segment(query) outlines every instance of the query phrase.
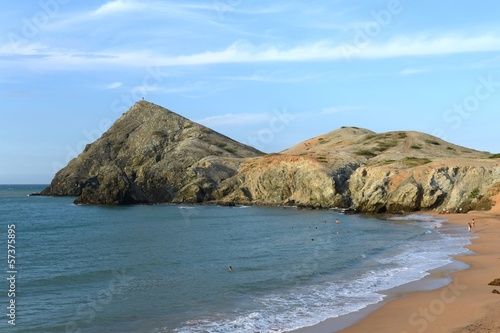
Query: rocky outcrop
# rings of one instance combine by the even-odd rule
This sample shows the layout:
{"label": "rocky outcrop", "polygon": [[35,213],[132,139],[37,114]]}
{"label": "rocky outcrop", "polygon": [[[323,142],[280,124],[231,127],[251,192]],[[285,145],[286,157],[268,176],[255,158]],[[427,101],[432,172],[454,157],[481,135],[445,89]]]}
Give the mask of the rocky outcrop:
{"label": "rocky outcrop", "polygon": [[399,166],[368,166],[360,168],[354,173],[350,180],[350,184],[352,203],[359,211],[385,213],[383,212],[398,213],[421,210],[441,210],[461,212],[466,212],[471,209],[478,207],[485,194],[491,189],[495,189],[500,181],[500,169],[492,161],[475,161],[455,159],[431,162],[425,165],[406,168]]}
{"label": "rocky outcrop", "polygon": [[471,209],[488,209],[492,202],[487,199],[500,191],[500,171],[495,160],[488,158],[491,154],[472,150],[451,144],[426,134],[414,132],[394,132],[378,134],[364,129],[348,127],[308,140],[278,154],[270,155],[249,161],[243,166],[238,175],[224,186],[225,191],[217,199],[227,202],[297,205],[315,208],[332,207],[350,208],[355,211],[369,213],[401,213],[422,210],[436,210],[466,212]]}
{"label": "rocky outcrop", "polygon": [[159,106],[145,101],[139,101],[113,125],[101,138],[86,147],[84,151],[64,168],[58,172],[48,188],[43,191],[42,195],[63,196],[77,196],[76,203],[95,204],[123,204],[173,202],[206,202],[214,199],[214,193],[222,181],[236,175],[240,166],[246,159],[263,155],[258,150],[235,141]]}
{"label": "rocky outcrop", "polygon": [[500,286],[500,278],[497,278],[495,279],[488,284],[489,285],[496,286]]}
{"label": "rocky outcrop", "polygon": [[492,205],[491,197],[500,192],[500,171],[497,160],[489,153],[464,148],[423,133],[413,132],[391,132],[378,134],[365,129],[345,127],[303,142],[278,154],[265,155],[255,149],[237,142],[168,110],[145,101],[139,101],[125,114],[99,139],[90,145],[55,176],[50,186],[41,194],[60,196],[77,196],[76,203],[95,204],[119,204],[179,202],[201,203],[210,202],[231,205],[239,203],[266,205],[286,205],[316,208],[340,207],[367,213],[398,213],[422,210],[435,210],[465,212],[471,209],[487,209]]}
{"label": "rocky outcrop", "polygon": [[273,205],[294,205],[321,208],[331,207],[336,205],[335,179],[329,174],[329,170],[319,163],[302,157],[279,155],[271,155],[259,159],[255,159],[246,163],[237,176],[224,184],[224,189],[220,194],[219,199],[223,202],[234,202]]}

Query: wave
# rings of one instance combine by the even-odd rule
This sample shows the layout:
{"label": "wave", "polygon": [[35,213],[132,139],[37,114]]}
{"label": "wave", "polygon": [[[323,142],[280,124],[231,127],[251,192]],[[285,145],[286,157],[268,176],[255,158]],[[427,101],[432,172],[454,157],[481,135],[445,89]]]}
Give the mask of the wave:
{"label": "wave", "polygon": [[[306,281],[301,281],[285,290],[277,291],[269,289],[269,295],[251,296],[252,308],[243,307],[228,313],[220,313],[185,321],[182,326],[172,330],[176,333],[200,333],[259,332],[280,333],[315,325],[329,318],[334,318],[357,311],[383,300],[385,291],[401,285],[422,279],[432,270],[447,265],[452,261],[451,256],[467,251],[463,246],[469,242],[466,236],[442,234],[436,228],[442,221],[431,216],[414,214],[410,217],[397,217],[392,219],[412,222],[425,231],[414,237],[404,240],[395,248],[390,248],[361,256],[364,266],[354,275],[345,275],[315,284],[304,285]],[[165,328],[164,332],[173,332]],[[276,284],[275,280],[270,284]]]}

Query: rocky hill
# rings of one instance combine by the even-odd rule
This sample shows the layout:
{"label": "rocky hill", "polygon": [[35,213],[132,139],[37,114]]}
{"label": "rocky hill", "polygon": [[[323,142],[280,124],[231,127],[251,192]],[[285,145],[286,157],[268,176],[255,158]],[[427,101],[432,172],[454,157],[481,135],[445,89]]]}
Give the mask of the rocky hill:
{"label": "rocky hill", "polygon": [[237,176],[224,182],[231,191],[220,199],[247,203],[284,204],[323,208],[329,207],[350,208],[356,211],[374,213],[397,213],[430,209],[467,211],[473,208],[487,209],[491,204],[489,197],[500,191],[500,170],[497,160],[489,153],[476,151],[448,143],[438,138],[422,133],[407,131],[392,132],[377,134],[369,130],[352,127],[346,127],[305,141],[278,154],[265,156],[246,162]]}
{"label": "rocky hill", "polygon": [[500,192],[500,168],[496,156],[455,145],[423,133],[403,131],[376,134],[369,130],[352,127],[345,127],[303,142],[278,154],[266,155],[156,105],[142,101],[136,104],[99,139],[57,174],[51,184],[42,194],[78,196],[76,203],[112,204],[179,202],[236,204],[289,205],[316,208],[349,208],[358,212],[381,213],[397,213],[420,210],[449,210],[466,212],[470,209],[488,209],[491,205],[490,197]]}
{"label": "rocky hill", "polygon": [[263,155],[258,150],[242,144],[159,106],[145,101],[140,101],[114,123],[112,127],[95,142],[87,146],[83,152],[57,173],[50,186],[43,191],[41,195],[62,196],[78,196],[75,203],[98,204],[124,204],[174,202],[206,202],[214,199],[213,193],[222,181],[236,175],[241,165],[246,159]]}

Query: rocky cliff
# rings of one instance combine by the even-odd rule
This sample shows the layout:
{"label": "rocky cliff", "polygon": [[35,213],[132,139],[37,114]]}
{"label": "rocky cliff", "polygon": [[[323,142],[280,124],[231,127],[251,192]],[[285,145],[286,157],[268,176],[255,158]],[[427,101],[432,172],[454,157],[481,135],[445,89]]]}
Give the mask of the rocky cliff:
{"label": "rocky cliff", "polygon": [[50,186],[43,191],[42,195],[61,196],[77,196],[76,203],[97,204],[118,204],[180,202],[206,202],[214,199],[214,192],[222,181],[236,175],[241,165],[246,159],[263,155],[257,150],[233,140],[157,105],[144,101],[140,101],[114,123],[112,127],[95,142],[87,146],[81,154],[56,174]]}
{"label": "rocky cliff", "polygon": [[322,208],[329,207],[350,208],[358,212],[375,213],[398,213],[421,210],[440,210],[465,212],[471,209],[487,209],[492,205],[488,198],[500,191],[500,168],[496,159],[489,153],[476,151],[448,143],[438,138],[422,133],[406,131],[377,134],[365,129],[346,127],[306,141],[279,154],[265,156],[246,162],[238,174],[229,180],[227,187],[234,190],[222,194],[220,199],[248,203],[284,204]]}
{"label": "rocky cliff", "polygon": [[142,101],[137,103],[98,140],[89,146],[56,175],[50,186],[41,193],[51,195],[77,196],[76,203],[103,204],[156,203],[169,202],[214,202],[228,204],[292,205],[316,208],[337,207],[372,213],[397,213],[421,210],[449,210],[466,212],[470,209],[487,209],[491,204],[490,197],[500,192],[500,168],[494,155],[461,147],[423,133],[404,131],[378,134],[365,129],[347,127],[310,139],[280,153],[266,155],[149,102]]}

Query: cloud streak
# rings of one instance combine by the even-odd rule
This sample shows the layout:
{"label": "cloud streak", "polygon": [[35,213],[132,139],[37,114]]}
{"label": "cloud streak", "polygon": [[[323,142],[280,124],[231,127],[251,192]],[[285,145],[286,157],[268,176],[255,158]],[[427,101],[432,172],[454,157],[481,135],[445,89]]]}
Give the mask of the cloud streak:
{"label": "cloud streak", "polygon": [[[319,41],[290,48],[281,48],[269,45],[255,46],[241,41],[234,43],[225,49],[218,51],[210,51],[189,55],[184,55],[173,57],[161,57],[156,60],[164,66],[203,65],[230,63],[288,62],[319,61],[333,61],[344,60],[348,57],[363,59],[377,59],[418,56],[433,56],[477,52],[487,52],[500,51],[500,37],[490,35],[469,37],[457,36],[444,36],[436,38],[413,37],[397,38],[385,43],[370,44],[363,48],[357,47],[347,43],[335,45],[328,41]],[[354,52],[348,48],[356,48]]]}
{"label": "cloud streak", "polygon": [[144,5],[139,2],[131,0],[115,0],[106,3],[102,5],[97,9],[90,14],[93,16],[104,16],[118,14],[122,13],[135,11],[144,8]]}
{"label": "cloud streak", "polygon": [[238,41],[223,49],[214,51],[210,50],[186,55],[165,55],[158,51],[138,52],[103,50],[92,52],[58,49],[52,49],[38,45],[27,45],[22,48],[21,54],[28,54],[37,56],[29,59],[13,60],[8,57],[8,50],[4,48],[0,55],[0,62],[9,61],[20,62],[29,61],[55,69],[76,66],[93,66],[97,65],[114,66],[142,67],[146,64],[160,66],[200,66],[224,64],[251,63],[296,62],[329,61],[342,61],[347,59],[347,55],[352,59],[383,59],[403,57],[415,57],[436,56],[456,54],[500,51],[500,37],[495,35],[469,36],[450,35],[432,38],[424,37],[401,37],[382,43],[371,43],[362,48],[358,48],[354,51],[348,47],[355,47],[347,43],[336,45],[326,40],[319,41],[286,48],[268,44],[254,45],[244,41]]}
{"label": "cloud streak", "polygon": [[123,84],[120,82],[115,82],[111,84],[104,88],[108,90],[111,89],[115,89],[121,87]]}
{"label": "cloud streak", "polygon": [[268,122],[271,116],[267,114],[263,113],[248,113],[242,114],[226,113],[228,114],[207,117],[196,121],[207,126],[216,126],[239,125],[246,125],[259,123],[263,123]]}

